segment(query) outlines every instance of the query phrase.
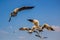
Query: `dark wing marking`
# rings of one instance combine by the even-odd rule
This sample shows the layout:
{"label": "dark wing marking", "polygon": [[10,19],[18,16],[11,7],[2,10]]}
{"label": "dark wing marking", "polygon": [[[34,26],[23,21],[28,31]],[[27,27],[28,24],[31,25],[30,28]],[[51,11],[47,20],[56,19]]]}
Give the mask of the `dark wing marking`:
{"label": "dark wing marking", "polygon": [[19,8],[18,12],[19,11],[26,10],[34,8],[33,6],[26,6]]}
{"label": "dark wing marking", "polygon": [[51,27],[49,27],[51,31],[56,31]]}
{"label": "dark wing marking", "polygon": [[27,30],[27,31],[32,29],[28,28],[22,27],[23,28],[19,28],[19,30]]}

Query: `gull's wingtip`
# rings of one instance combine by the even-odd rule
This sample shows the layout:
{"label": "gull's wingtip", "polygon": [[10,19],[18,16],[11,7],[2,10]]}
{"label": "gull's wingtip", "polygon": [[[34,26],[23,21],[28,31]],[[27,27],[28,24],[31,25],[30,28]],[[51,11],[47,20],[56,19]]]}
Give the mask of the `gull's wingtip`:
{"label": "gull's wingtip", "polygon": [[23,30],[22,26],[20,29],[19,27],[19,30]]}
{"label": "gull's wingtip", "polygon": [[34,6],[29,7],[32,8],[34,8]]}
{"label": "gull's wingtip", "polygon": [[33,19],[27,19],[28,21],[33,22]]}

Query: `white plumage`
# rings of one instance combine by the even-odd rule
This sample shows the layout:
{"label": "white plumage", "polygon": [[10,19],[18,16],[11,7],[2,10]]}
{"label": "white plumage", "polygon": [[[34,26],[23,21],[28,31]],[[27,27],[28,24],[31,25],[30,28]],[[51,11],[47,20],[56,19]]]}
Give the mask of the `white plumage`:
{"label": "white plumage", "polygon": [[29,19],[27,20],[31,22],[35,25],[33,27],[32,25],[32,30],[37,30],[41,32],[42,30],[41,26],[39,25],[39,21],[35,19]]}

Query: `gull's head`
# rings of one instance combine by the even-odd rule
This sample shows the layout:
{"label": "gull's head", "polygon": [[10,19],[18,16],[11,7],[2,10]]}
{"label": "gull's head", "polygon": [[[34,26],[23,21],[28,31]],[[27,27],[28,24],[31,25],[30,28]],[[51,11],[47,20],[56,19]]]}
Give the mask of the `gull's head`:
{"label": "gull's head", "polygon": [[31,22],[35,25],[39,25],[39,21],[35,19],[29,19],[27,20]]}

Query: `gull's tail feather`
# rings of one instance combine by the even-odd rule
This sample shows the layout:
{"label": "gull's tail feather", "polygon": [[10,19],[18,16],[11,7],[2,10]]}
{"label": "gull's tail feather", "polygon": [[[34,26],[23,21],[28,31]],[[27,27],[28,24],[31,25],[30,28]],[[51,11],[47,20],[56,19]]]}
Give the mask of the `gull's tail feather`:
{"label": "gull's tail feather", "polygon": [[11,20],[11,16],[8,21],[10,22]]}

